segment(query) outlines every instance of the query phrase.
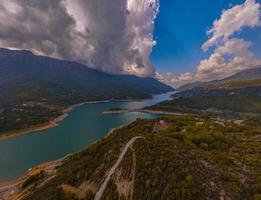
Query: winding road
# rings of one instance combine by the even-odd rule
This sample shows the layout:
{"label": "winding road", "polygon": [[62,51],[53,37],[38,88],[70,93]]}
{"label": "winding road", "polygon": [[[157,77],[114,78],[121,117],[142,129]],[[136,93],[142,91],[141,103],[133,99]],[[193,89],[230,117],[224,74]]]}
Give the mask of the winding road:
{"label": "winding road", "polygon": [[117,161],[112,167],[109,172],[105,180],[102,184],[97,192],[96,192],[94,200],[100,200],[102,196],[111,177],[121,162],[128,150],[134,142],[138,139],[144,138],[139,136],[138,136],[136,137],[135,137],[128,141],[128,142],[125,146],[119,157]]}

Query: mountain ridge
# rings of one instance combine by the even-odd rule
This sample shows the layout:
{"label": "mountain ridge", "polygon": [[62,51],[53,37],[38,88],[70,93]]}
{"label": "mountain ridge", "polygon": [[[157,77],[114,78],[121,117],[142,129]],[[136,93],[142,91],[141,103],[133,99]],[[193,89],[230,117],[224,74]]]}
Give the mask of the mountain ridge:
{"label": "mountain ridge", "polygon": [[249,69],[240,71],[230,76],[220,80],[215,80],[207,82],[199,82],[201,81],[186,84],[181,86],[176,90],[180,91],[183,91],[192,89],[196,87],[202,87],[206,86],[210,84],[222,84],[234,81],[241,81],[261,79],[261,66],[256,66],[256,67]]}
{"label": "mountain ridge", "polygon": [[[70,61],[60,60],[48,57],[40,56],[35,55],[29,51],[15,51],[1,48],[0,51],[0,85],[7,85],[7,89],[10,90],[16,89],[14,86],[12,89],[12,82],[27,82],[33,80],[44,82],[45,84],[53,82],[62,87],[68,87],[68,82],[76,88],[82,87],[82,89],[91,90],[97,93],[99,90],[103,90],[103,94],[107,91],[103,89],[108,88],[108,93],[111,92],[120,91],[124,90],[125,93],[138,93],[137,98],[149,97],[151,94],[155,94],[167,92],[173,90],[171,87],[166,85],[151,77],[139,77],[132,75],[118,75],[108,74],[88,67],[82,64]],[[124,98],[124,96],[118,95],[109,95],[109,98]],[[135,95],[130,95],[130,97],[135,98]]]}

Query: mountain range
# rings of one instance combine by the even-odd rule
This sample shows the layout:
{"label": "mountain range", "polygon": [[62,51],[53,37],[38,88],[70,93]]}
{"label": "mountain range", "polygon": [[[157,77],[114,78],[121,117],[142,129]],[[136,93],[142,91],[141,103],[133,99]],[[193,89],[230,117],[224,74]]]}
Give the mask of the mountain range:
{"label": "mountain range", "polygon": [[31,51],[12,50],[0,48],[0,128],[1,126],[0,134],[27,129],[30,127],[45,124],[63,115],[65,110],[70,106],[88,101],[119,100],[138,99],[151,98],[153,94],[165,93],[173,90],[173,88],[160,82],[153,78],[147,77],[145,78],[132,75],[115,75],[102,72],[96,70],[79,63],[34,55]]}
{"label": "mountain range", "polygon": [[134,98],[147,98],[154,94],[167,92],[173,90],[171,87],[160,82],[153,78],[143,78],[131,75],[114,75],[101,72],[87,67],[87,66],[74,62],[61,60],[35,55],[29,51],[16,51],[5,49],[0,49],[0,93],[1,91],[0,103],[16,100],[21,94],[25,97],[36,98],[41,97],[53,99],[53,95],[61,97],[56,101],[64,101],[65,93],[67,101],[70,97],[85,100],[125,99]]}
{"label": "mountain range", "polygon": [[160,110],[176,112],[200,113],[204,112],[208,112],[237,114],[241,113],[256,114],[260,115],[261,111],[261,68],[251,69],[242,71],[234,75],[221,80],[212,81],[208,82],[199,82],[188,84],[179,88],[178,90],[179,92],[173,95],[173,99],[170,101],[166,101],[158,104],[150,108],[154,110]]}
{"label": "mountain range", "polygon": [[201,81],[186,84],[178,88],[178,91],[183,91],[191,89],[197,87],[204,87],[204,86],[216,84],[216,85],[221,84],[238,81],[247,81],[252,80],[261,79],[261,66],[256,66],[255,68],[247,69],[248,70],[243,70],[233,75],[226,78],[220,80],[216,80],[208,82],[199,82]]}

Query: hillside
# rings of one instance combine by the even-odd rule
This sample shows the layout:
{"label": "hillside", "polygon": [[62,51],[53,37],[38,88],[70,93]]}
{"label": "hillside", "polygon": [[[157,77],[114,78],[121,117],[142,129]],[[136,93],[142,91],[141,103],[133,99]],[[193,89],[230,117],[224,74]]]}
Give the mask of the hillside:
{"label": "hillside", "polygon": [[199,87],[205,84],[205,82],[192,82],[194,83],[189,83],[181,86],[176,90],[180,91],[184,91],[192,89],[196,87]]}
{"label": "hillside", "polygon": [[199,87],[174,94],[172,100],[163,102],[149,108],[149,109],[154,110],[166,111],[173,112],[202,113],[206,112],[223,113],[231,114],[233,115],[242,113],[257,114],[261,114],[261,80],[255,80],[251,81],[239,81],[216,85],[209,85],[206,87]]}
{"label": "hillside", "polygon": [[[76,200],[80,199],[93,200],[96,193],[102,184],[109,171],[116,162],[125,145],[133,139],[133,145],[128,150],[109,180],[101,199],[106,200],[128,199],[139,200],[157,200],[176,199],[183,200],[206,199],[235,199],[256,200],[260,199],[261,193],[260,181],[261,177],[260,155],[261,151],[260,138],[261,133],[260,118],[241,118],[240,124],[238,120],[222,120],[215,118],[203,118],[199,116],[167,116],[154,120],[139,120],[129,125],[114,131],[106,137],[85,150],[65,158],[58,166],[54,163],[43,169],[39,168],[31,171],[31,175],[8,190],[11,191],[15,189],[16,193],[1,193],[7,196],[16,197],[26,200],[40,200],[45,199],[66,200],[71,199]],[[56,166],[53,170],[49,170],[52,165]]]}
{"label": "hillside", "polygon": [[[31,52],[23,51],[12,51],[5,49],[0,49],[0,76],[1,92],[0,103],[12,101],[15,101],[17,97],[21,96],[21,93],[29,93],[31,99],[38,98],[37,94],[43,98],[47,97],[51,99],[55,97],[51,95],[56,92],[56,96],[61,99],[63,98],[59,94],[73,95],[75,97],[93,100],[106,99],[114,99],[141,98],[150,97],[151,94],[163,93],[172,90],[172,88],[152,78],[144,78],[128,75],[114,75],[103,73],[74,62],[59,60],[51,58],[38,56],[33,55]],[[62,101],[66,104],[66,99]],[[68,101],[71,99],[67,97]]]}
{"label": "hillside", "polygon": [[0,49],[0,117],[0,134],[10,131],[14,131],[49,122],[62,114],[64,109],[69,106],[87,101],[109,100],[118,99],[135,99],[150,98],[152,94],[165,93],[174,89],[152,78],[145,78],[129,75],[113,75],[94,70],[84,65],[73,62],[55,59],[47,57],[37,56],[28,51],[14,51],[6,49]]}
{"label": "hillside", "polygon": [[178,88],[178,91],[183,91],[192,89],[198,87],[206,87],[209,85],[219,85],[228,83],[233,82],[237,82],[250,81],[254,80],[261,79],[261,66],[259,66],[259,67],[251,69],[241,71],[235,74],[224,79],[211,81],[209,82],[199,82],[189,83],[182,86]]}
{"label": "hillside", "polygon": [[156,105],[149,108],[149,109],[158,111],[162,111],[162,110],[170,112],[205,113],[203,112],[230,114],[232,115],[244,113],[253,114],[261,114],[261,68],[253,69],[240,72],[232,76],[222,80],[217,81],[213,81],[205,83],[189,84],[181,88],[180,92],[173,95],[173,100],[162,102]]}
{"label": "hillside", "polygon": [[218,82],[222,82],[225,83],[223,82],[239,81],[251,80],[260,79],[261,77],[261,66],[258,66],[258,67],[251,69],[241,71],[231,76],[220,81]]}

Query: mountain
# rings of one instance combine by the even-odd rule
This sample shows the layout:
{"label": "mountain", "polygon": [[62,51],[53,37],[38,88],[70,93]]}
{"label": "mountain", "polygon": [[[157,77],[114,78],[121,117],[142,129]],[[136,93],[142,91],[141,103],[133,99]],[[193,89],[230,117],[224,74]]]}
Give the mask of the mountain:
{"label": "mountain", "polygon": [[[1,94],[9,94],[7,99],[1,98],[0,103],[9,100],[13,95],[17,96],[18,94],[38,87],[37,96],[52,94],[54,90],[58,92],[70,94],[72,92],[77,97],[82,98],[86,95],[86,100],[90,99],[93,100],[117,99],[140,98],[146,98],[151,96],[151,94],[155,94],[167,92],[172,90],[172,88],[152,78],[143,78],[131,75],[113,75],[105,73],[89,68],[84,65],[74,62],[59,60],[47,57],[37,56],[28,51],[14,51],[6,49],[0,49],[0,74]],[[81,93],[77,94],[77,89]]]}
{"label": "mountain", "polygon": [[261,79],[261,66],[251,69],[241,71],[229,77],[219,81],[218,82],[222,83],[226,82],[239,81],[250,80]]}
{"label": "mountain", "polygon": [[225,79],[221,80],[202,83],[188,84],[178,89],[180,91],[173,95],[173,100],[163,102],[151,107],[150,109],[160,111],[177,112],[200,113],[204,112],[219,113],[240,114],[244,113],[259,114],[260,116],[261,110],[261,68],[245,70]]}
{"label": "mountain", "polygon": [[261,79],[256,80],[233,81],[227,83],[217,84],[212,84],[210,85],[192,88],[192,89],[179,92],[173,95],[173,99],[169,101],[162,102],[156,105],[149,108],[150,109],[159,111],[178,112],[185,113],[183,112],[192,113],[203,113],[201,112],[218,113],[241,114],[245,113],[258,114],[260,115],[261,111]]}
{"label": "mountain", "polygon": [[192,89],[196,87],[198,87],[205,84],[205,82],[201,82],[200,81],[196,82],[190,83],[180,86],[177,90],[179,91],[183,91]]}
{"label": "mountain", "polygon": [[261,66],[257,66],[256,68],[249,69],[241,71],[233,75],[226,78],[220,80],[216,80],[208,82],[199,82],[189,83],[182,86],[178,88],[178,91],[183,91],[192,89],[196,87],[205,87],[209,85],[217,85],[222,84],[239,81],[249,81],[254,80],[261,79]]}
{"label": "mountain", "polygon": [[132,75],[115,75],[109,74],[92,69],[84,65],[74,62],[55,59],[49,57],[37,56],[29,51],[16,51],[0,48],[0,126],[1,127],[0,134],[10,131],[15,131],[46,123],[63,114],[63,110],[73,105],[88,101],[108,100],[119,99],[125,100],[130,99],[136,99],[149,98],[154,94],[163,93],[174,90],[170,87],[153,78],[143,78]]}

